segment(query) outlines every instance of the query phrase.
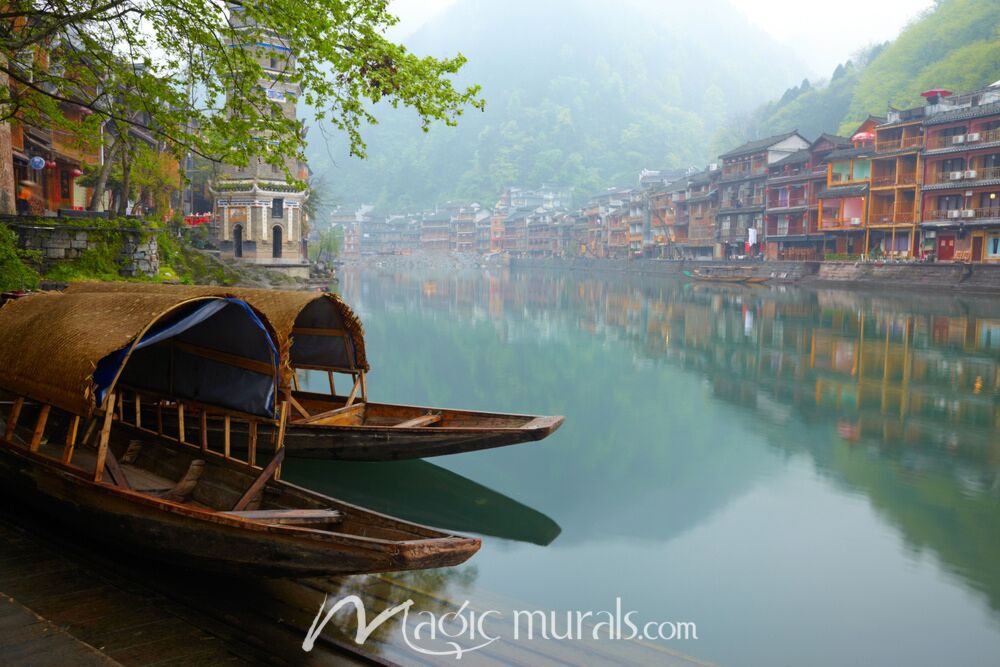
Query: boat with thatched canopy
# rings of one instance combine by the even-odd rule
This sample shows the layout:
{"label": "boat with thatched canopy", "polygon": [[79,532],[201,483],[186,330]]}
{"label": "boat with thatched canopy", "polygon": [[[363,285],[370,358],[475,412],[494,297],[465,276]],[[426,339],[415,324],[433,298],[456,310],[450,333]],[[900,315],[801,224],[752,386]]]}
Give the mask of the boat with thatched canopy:
{"label": "boat with thatched canopy", "polygon": [[[172,286],[152,284],[83,282],[71,284],[67,292],[135,292],[165,294],[230,296],[243,299],[264,314],[274,326],[281,360],[282,379],[290,396],[290,414],[285,442],[290,457],[372,461],[424,458],[479,450],[541,440],[559,428],[564,417],[509,414],[368,402],[367,374],[371,368],[366,357],[363,326],[351,308],[337,294],[220,287]],[[321,372],[327,376],[329,393],[302,391],[299,382],[299,371]],[[350,390],[345,396],[337,393],[335,375],[350,376]]]}
{"label": "boat with thatched canopy", "polygon": [[[283,576],[308,576],[417,569],[461,564],[478,550],[479,540],[449,534],[380,514],[293,485],[279,479],[290,403],[280,383],[280,354],[274,329],[262,313],[241,299],[214,296],[120,293],[38,294],[6,303],[0,309],[0,389],[6,409],[0,411],[0,479],[6,494],[117,548],[132,548],[178,564]],[[237,433],[244,433],[243,458],[235,456]]]}

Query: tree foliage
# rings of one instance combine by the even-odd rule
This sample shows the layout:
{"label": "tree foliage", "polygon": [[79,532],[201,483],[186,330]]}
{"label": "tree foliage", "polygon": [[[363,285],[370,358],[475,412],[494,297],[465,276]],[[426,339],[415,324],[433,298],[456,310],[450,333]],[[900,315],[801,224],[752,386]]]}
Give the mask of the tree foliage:
{"label": "tree foliage", "polygon": [[[0,69],[14,85],[0,88],[0,106],[8,118],[16,115],[33,125],[65,129],[92,146],[103,130],[115,137],[128,137],[130,132],[143,132],[181,152],[188,151],[230,164],[246,164],[251,156],[263,155],[267,162],[282,165],[289,156],[303,157],[304,133],[300,120],[285,116],[263,88],[284,83],[291,84],[320,117],[345,136],[354,155],[365,155],[362,127],[374,121],[365,104],[382,102],[414,109],[425,128],[435,119],[452,125],[467,106],[482,107],[478,86],[454,87],[453,78],[465,61],[463,57],[419,57],[385,37],[385,30],[397,21],[383,0],[49,0],[11,0],[4,4],[0,26]],[[291,57],[283,60],[278,72],[270,71],[267,44],[281,45]]]}
{"label": "tree foliage", "polygon": [[797,128],[810,138],[826,132],[848,135],[869,115],[884,115],[888,106],[907,108],[922,105],[921,91],[941,87],[960,92],[974,90],[995,82],[1000,76],[1000,4],[992,0],[941,0],[906,27],[894,41],[869,46],[852,55],[852,59],[837,67],[828,84],[803,91],[801,87],[789,89],[780,99],[761,106],[752,114],[731,119],[722,135],[734,145],[742,141]]}

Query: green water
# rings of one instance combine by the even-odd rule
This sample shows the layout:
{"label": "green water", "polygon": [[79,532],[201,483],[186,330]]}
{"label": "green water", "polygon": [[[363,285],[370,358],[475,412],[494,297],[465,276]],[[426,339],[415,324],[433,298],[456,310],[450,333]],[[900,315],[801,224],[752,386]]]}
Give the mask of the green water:
{"label": "green water", "polygon": [[483,548],[443,591],[456,603],[491,604],[497,600],[541,610],[613,610],[616,597],[645,620],[696,621],[699,639],[664,643],[672,650],[725,665],[996,665],[1000,652],[1000,306],[995,299],[718,287],[675,281],[550,272],[397,274],[370,271],[342,275],[340,290],[366,324],[371,400],[566,416],[565,426],[545,442],[396,465],[289,462],[286,477],[422,522],[483,536]]}

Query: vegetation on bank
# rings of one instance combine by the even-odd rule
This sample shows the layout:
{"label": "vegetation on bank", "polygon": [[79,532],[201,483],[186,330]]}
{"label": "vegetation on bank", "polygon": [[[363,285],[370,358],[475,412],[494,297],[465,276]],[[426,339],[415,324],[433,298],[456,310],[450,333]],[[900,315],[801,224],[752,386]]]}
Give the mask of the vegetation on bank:
{"label": "vegetation on bank", "polygon": [[848,136],[868,115],[885,115],[887,104],[899,108],[912,108],[925,103],[919,93],[935,87],[968,92],[984,87],[1000,79],[1000,4],[993,0],[938,0],[935,5],[907,26],[895,40],[863,50],[851,60],[839,66],[827,84],[811,84],[808,80],[789,90],[779,99],[764,105],[748,116],[734,119],[728,132],[730,144],[795,129],[812,138],[824,131]]}
{"label": "vegetation on bank", "polygon": [[[18,249],[17,234],[7,226],[0,224],[0,291],[36,288],[41,281],[66,282],[81,280],[122,281],[174,281],[182,283],[232,285],[254,281],[240,269],[214,257],[204,250],[208,247],[208,231],[202,227],[189,228],[175,223],[159,223],[130,218],[60,218],[56,219],[46,218],[42,223],[49,227],[58,226],[73,229],[86,230],[91,247],[81,251],[78,258],[46,262],[39,251]],[[123,248],[126,241],[124,230],[135,230],[140,233],[140,241],[155,235],[159,252],[159,271],[157,275],[126,278],[120,274]]]}

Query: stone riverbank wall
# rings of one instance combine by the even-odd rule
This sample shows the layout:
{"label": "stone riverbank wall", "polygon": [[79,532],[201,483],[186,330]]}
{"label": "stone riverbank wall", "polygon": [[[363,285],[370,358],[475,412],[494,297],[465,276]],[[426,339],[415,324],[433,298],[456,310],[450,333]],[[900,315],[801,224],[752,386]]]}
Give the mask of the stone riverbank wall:
{"label": "stone riverbank wall", "polygon": [[81,225],[22,223],[5,223],[18,237],[18,246],[25,250],[40,251],[42,265],[46,270],[60,262],[79,259],[84,252],[113,252],[122,277],[156,276],[160,268],[158,246],[156,236],[131,227],[92,227]]}
{"label": "stone riverbank wall", "polygon": [[792,283],[830,287],[860,287],[880,290],[895,289],[1000,293],[1000,264],[938,263],[933,264],[915,263],[793,262],[753,262],[638,259],[634,260],[614,260],[583,258],[553,259],[512,259],[510,268],[564,270],[590,273],[605,272],[631,273],[644,275],[683,276],[684,271],[732,269],[744,275],[767,278],[777,283]]}

